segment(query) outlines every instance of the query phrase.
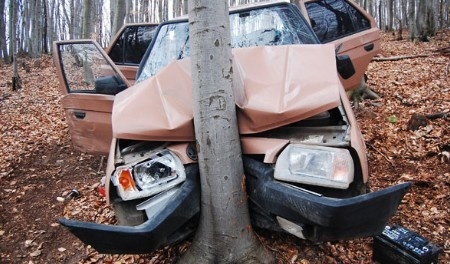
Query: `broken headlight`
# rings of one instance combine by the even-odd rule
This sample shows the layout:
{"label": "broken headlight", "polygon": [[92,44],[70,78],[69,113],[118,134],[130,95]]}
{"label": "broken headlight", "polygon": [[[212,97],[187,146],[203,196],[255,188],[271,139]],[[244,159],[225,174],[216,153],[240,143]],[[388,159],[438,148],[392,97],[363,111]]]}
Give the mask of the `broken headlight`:
{"label": "broken headlight", "polygon": [[119,194],[123,200],[130,200],[140,198],[149,197],[167,190],[170,189],[184,181],[186,177],[184,167],[182,163],[177,156],[167,150],[162,151],[144,158],[138,162],[117,167],[117,168],[111,178],[112,182],[117,188]]}
{"label": "broken headlight", "polygon": [[354,167],[352,158],[349,151],[346,149],[297,144],[293,144],[286,147],[280,155],[275,166],[274,178],[283,181],[319,186],[342,189],[346,189],[353,180],[354,174]]}

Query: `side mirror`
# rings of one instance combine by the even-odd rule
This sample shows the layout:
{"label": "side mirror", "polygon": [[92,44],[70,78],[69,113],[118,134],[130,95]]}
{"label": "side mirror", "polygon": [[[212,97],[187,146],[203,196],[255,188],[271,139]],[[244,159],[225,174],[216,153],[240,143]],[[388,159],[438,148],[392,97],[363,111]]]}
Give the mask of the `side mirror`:
{"label": "side mirror", "polygon": [[95,89],[96,93],[114,95],[126,89],[127,87],[125,83],[119,78],[115,76],[107,76],[105,77],[97,78],[95,81]]}
{"label": "side mirror", "polygon": [[336,56],[336,61],[338,74],[339,73],[343,79],[347,79],[354,75],[355,73],[355,69],[353,64],[349,56],[347,55],[338,55],[340,56]]}

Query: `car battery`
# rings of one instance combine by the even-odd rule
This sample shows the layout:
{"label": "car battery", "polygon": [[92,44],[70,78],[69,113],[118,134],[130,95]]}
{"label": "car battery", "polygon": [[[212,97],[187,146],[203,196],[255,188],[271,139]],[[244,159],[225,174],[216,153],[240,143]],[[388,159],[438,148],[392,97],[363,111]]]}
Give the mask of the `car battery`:
{"label": "car battery", "polygon": [[373,255],[372,259],[377,263],[384,264],[438,264],[438,256],[441,250],[440,248],[430,243],[423,237],[418,234],[398,225],[394,225],[391,227],[387,225],[380,235],[374,237],[373,246]]}

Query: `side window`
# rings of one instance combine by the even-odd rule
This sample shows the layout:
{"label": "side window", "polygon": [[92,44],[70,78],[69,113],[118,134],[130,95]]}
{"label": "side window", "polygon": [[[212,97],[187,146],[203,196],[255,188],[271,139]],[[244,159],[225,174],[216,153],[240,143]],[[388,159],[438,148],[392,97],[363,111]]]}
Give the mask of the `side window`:
{"label": "side window", "polygon": [[88,42],[85,43],[82,42],[78,43],[68,43],[60,44],[58,49],[62,71],[65,78],[66,86],[69,93],[82,93],[105,94],[113,95],[127,88],[125,83],[120,76],[108,62],[102,53],[100,47]]}
{"label": "side window", "polygon": [[113,45],[113,47],[108,55],[117,64],[131,64],[138,65],[140,62],[147,48],[151,42],[153,37],[154,31],[157,26],[155,25],[140,25],[136,26],[131,26],[127,27],[121,36],[117,40]]}
{"label": "side window", "polygon": [[344,0],[323,0],[321,1],[317,1],[306,3],[306,7],[311,24],[313,29],[321,42],[324,43],[332,41],[352,34],[370,28],[370,21],[362,15],[357,9]]}

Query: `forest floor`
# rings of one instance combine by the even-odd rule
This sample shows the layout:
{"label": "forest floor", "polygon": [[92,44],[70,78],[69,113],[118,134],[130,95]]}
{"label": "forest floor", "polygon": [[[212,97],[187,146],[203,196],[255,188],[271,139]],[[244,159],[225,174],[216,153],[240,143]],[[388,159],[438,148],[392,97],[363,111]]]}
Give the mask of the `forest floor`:
{"label": "forest floor", "polygon": [[[189,241],[146,255],[112,255],[100,254],[77,239],[57,223],[58,217],[64,217],[113,224],[115,220],[113,213],[96,189],[104,172],[105,161],[100,157],[73,151],[61,102],[61,97],[53,63],[49,56],[34,60],[20,59],[19,70],[22,81],[22,90],[11,91],[12,70],[10,65],[0,65],[0,124],[0,242],[0,263],[173,263],[189,246]],[[450,56],[436,51],[450,45],[450,31],[439,34],[426,43],[411,43],[406,40],[394,41],[392,35],[384,33],[380,58],[407,55],[428,55],[423,57],[390,61],[375,61],[370,64],[368,74],[370,87],[380,95],[381,99],[363,101],[354,109],[366,142],[371,173],[371,188],[375,190],[406,181],[412,182],[413,187],[403,200],[398,211],[388,224],[398,224],[417,232],[442,249],[440,263],[450,263],[450,117],[426,119],[420,128],[414,131],[408,130],[408,123],[413,114],[424,115],[450,112]],[[316,243],[302,240],[289,235],[258,230],[258,236],[266,247],[275,255],[279,263],[372,263],[372,237],[345,241]],[[61,203],[57,199],[72,189],[79,189],[81,197]]]}

